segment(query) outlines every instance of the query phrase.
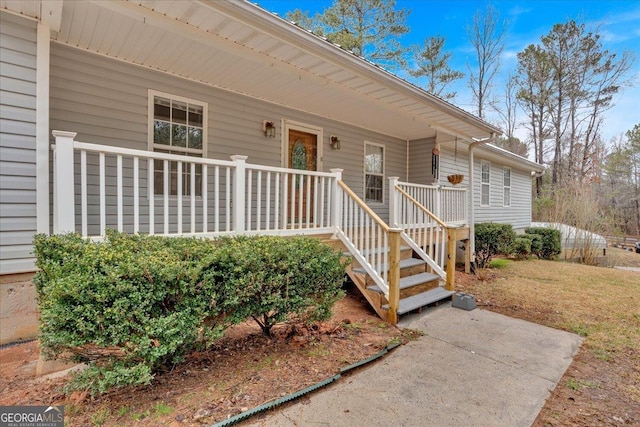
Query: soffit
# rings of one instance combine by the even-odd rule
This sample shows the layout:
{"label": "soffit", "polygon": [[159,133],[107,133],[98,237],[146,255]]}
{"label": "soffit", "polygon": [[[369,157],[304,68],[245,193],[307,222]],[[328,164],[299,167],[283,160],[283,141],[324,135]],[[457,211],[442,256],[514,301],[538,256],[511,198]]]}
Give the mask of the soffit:
{"label": "soffit", "polygon": [[228,90],[407,140],[430,137],[438,130],[466,139],[487,137],[494,128],[457,108],[397,79],[385,71],[332,45],[255,6],[243,1],[147,1],[64,1],[60,32],[52,32],[52,39],[60,43]]}

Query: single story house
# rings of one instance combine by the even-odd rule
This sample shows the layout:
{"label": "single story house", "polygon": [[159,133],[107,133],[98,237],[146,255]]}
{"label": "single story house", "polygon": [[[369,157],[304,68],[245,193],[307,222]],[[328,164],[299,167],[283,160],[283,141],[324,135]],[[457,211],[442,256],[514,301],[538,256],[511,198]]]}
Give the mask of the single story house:
{"label": "single story house", "polygon": [[[446,252],[459,240],[467,241],[468,259],[473,251],[473,223],[483,221],[509,222],[520,230],[531,222],[531,174],[541,170],[541,166],[489,144],[501,130],[379,67],[247,1],[14,1],[0,0],[0,215],[1,343],[34,334],[36,328],[33,285],[29,282],[34,269],[32,235],[75,231],[99,240],[107,227],[129,232],[207,237],[237,233],[310,234],[336,240],[355,257],[352,274],[381,316],[392,319],[408,307],[398,307],[398,282],[407,261],[397,263],[404,246],[425,265],[421,273],[433,275],[451,292],[454,278],[445,271]],[[446,178],[450,175],[462,175],[462,182],[454,186]]]}

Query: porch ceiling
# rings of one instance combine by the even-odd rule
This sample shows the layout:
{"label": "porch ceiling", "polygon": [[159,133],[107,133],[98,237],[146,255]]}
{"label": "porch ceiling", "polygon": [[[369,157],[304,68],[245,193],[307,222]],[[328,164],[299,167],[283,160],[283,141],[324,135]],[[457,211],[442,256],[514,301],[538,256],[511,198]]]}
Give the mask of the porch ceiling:
{"label": "porch ceiling", "polygon": [[487,137],[491,132],[499,130],[456,107],[331,44],[260,8],[244,1],[203,0],[199,1],[67,1],[63,3],[60,31],[52,33],[52,39],[61,43],[271,102],[408,140],[430,137],[438,130],[466,139]]}

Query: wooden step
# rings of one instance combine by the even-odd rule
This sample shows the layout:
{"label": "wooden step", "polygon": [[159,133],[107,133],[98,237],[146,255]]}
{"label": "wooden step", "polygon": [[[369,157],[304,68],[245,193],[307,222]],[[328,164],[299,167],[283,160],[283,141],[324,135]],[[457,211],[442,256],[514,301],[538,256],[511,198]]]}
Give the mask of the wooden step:
{"label": "wooden step", "polygon": [[[446,299],[452,296],[455,292],[448,291],[442,287],[438,287],[428,291],[406,298],[400,300],[399,304],[398,315],[401,315],[436,302]],[[386,310],[389,310],[389,305],[386,304],[381,307]]]}
{"label": "wooden step", "polygon": [[[399,260],[400,276],[403,277],[420,273],[425,272],[426,262],[421,259],[413,258],[407,258]],[[357,267],[353,269],[353,271],[360,274],[367,274],[365,269],[361,267]],[[377,273],[382,274],[382,269],[379,269]],[[371,285],[375,284],[372,281],[370,284]]]}
{"label": "wooden step", "polygon": [[[401,292],[406,289],[414,287],[431,282],[437,281],[441,279],[440,276],[430,273],[425,272],[414,275],[403,277],[400,280],[399,287]],[[383,293],[378,285],[367,286],[367,289],[376,292]]]}

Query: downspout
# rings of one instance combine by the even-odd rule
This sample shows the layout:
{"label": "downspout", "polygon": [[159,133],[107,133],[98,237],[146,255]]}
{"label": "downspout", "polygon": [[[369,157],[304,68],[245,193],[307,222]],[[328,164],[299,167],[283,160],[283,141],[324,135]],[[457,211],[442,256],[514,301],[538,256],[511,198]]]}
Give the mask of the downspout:
{"label": "downspout", "polygon": [[469,146],[468,158],[469,180],[468,205],[469,207],[468,219],[469,231],[469,242],[471,258],[471,267],[472,271],[475,271],[475,231],[474,202],[474,152],[476,147],[488,143],[492,143],[496,137],[496,132],[491,132],[490,137],[478,140],[474,139]]}

